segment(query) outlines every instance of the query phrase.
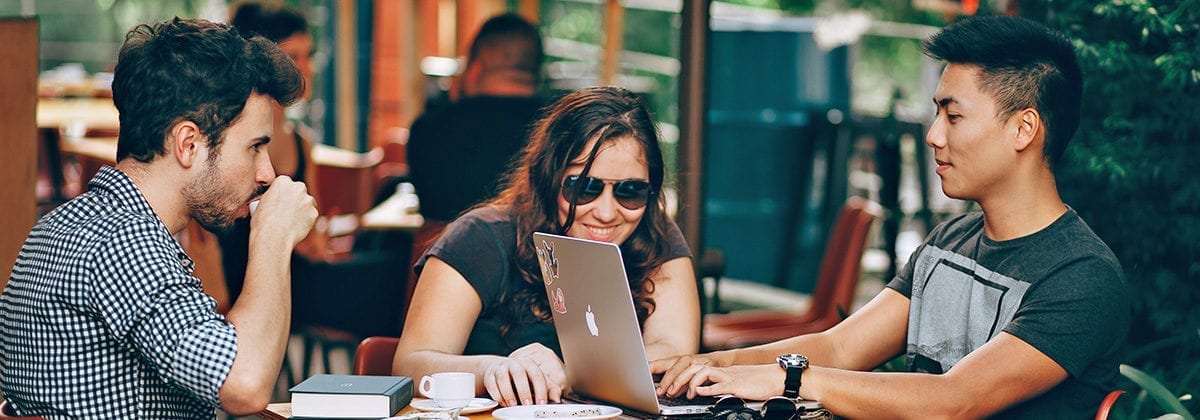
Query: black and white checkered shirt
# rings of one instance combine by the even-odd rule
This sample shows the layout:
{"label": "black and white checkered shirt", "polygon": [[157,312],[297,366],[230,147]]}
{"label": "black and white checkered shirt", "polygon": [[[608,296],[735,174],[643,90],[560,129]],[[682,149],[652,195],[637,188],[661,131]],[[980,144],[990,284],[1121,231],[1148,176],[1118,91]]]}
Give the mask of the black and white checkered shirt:
{"label": "black and white checkered shirt", "polygon": [[90,191],[48,213],[34,227],[18,256],[9,283],[0,296],[0,382],[3,393],[22,415],[38,415],[53,418],[213,418],[219,390],[229,372],[238,348],[234,327],[215,311],[215,301],[203,292],[200,280],[190,275],[194,265],[131,180],[121,171],[105,166],[89,184]]}

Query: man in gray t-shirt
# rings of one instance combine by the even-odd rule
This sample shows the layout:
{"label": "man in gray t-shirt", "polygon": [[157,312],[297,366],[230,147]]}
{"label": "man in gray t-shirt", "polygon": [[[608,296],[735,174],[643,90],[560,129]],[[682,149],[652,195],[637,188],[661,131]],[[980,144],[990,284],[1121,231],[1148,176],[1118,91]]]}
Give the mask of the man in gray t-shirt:
{"label": "man in gray t-shirt", "polygon": [[[936,228],[884,291],[846,320],[823,333],[804,335],[750,348],[652,361],[651,370],[664,373],[660,394],[714,395],[727,393],[761,400],[780,394],[818,400],[835,415],[854,418],[901,417],[968,418],[995,416],[1007,418],[1084,418],[1093,416],[1106,393],[1113,388],[1130,317],[1121,267],[1109,249],[1059,196],[1053,172],[1079,122],[1082,79],[1070,40],[1037,23],[1015,17],[975,17],[950,25],[923,43],[927,55],[948,62],[933,99],[937,112],[925,140],[933,150],[943,191],[950,197],[977,202],[983,211],[960,216]],[[905,357],[907,372],[870,372],[900,354]]]}

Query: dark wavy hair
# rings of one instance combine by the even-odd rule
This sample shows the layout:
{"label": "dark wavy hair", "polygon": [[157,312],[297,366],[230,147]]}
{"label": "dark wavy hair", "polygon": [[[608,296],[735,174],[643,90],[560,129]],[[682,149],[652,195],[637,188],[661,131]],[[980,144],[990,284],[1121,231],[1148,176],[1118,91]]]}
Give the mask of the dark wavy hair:
{"label": "dark wavy hair", "polygon": [[225,130],[239,118],[251,93],[265,94],[284,106],[290,105],[302,94],[304,81],[296,65],[274,42],[262,37],[245,38],[229,25],[197,19],[176,18],[152,26],[141,24],[130,30],[119,53],[113,81],[113,100],[119,112],[120,128],[117,155],[118,162],[129,156],[145,163],[164,153],[164,140],[170,128],[180,121],[193,121],[208,138],[209,146],[216,156]]}
{"label": "dark wavy hair", "polygon": [[[551,316],[532,237],[533,232],[564,233],[574,218],[575,206],[571,205],[565,225],[559,222],[557,200],[567,168],[573,160],[585,155],[586,161],[582,174],[587,175],[601,146],[625,139],[632,139],[640,144],[648,165],[652,196],[641,221],[632,234],[620,247],[639,320],[644,321],[656,308],[650,296],[654,289],[653,274],[667,260],[665,238],[669,223],[660,191],[664,180],[664,164],[657,131],[649,112],[632,92],[616,87],[591,87],[568,94],[547,109],[532,131],[530,141],[506,179],[506,188],[489,204],[509,209],[516,229],[516,258],[521,280],[511,295],[501,297],[504,318],[502,333],[513,323],[532,320],[550,322]],[[592,147],[585,148],[591,140],[596,140]]]}
{"label": "dark wavy hair", "polygon": [[997,118],[1006,119],[1021,109],[1034,108],[1040,113],[1047,133],[1043,152],[1051,169],[1059,161],[1079,124],[1082,92],[1082,76],[1071,41],[1064,35],[1043,25],[1023,18],[1003,16],[970,17],[947,27],[923,42],[923,50],[931,57],[952,63],[971,64],[981,67],[979,79],[981,89],[992,96],[997,105]]}

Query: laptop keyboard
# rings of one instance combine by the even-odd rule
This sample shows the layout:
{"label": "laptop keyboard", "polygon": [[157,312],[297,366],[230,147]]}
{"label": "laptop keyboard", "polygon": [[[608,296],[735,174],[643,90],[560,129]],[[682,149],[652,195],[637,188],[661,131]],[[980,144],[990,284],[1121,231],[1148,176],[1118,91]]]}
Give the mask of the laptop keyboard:
{"label": "laptop keyboard", "polygon": [[660,405],[665,406],[682,406],[695,405],[712,406],[717,400],[717,398],[713,396],[696,396],[695,398],[687,399],[685,394],[677,397],[659,396],[658,399]]}

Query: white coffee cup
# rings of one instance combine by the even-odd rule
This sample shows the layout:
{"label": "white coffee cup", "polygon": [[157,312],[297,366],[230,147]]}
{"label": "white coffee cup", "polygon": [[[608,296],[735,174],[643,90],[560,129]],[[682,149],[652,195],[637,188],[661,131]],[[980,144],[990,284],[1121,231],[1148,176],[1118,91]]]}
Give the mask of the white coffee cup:
{"label": "white coffee cup", "polygon": [[422,377],[418,388],[422,395],[433,400],[440,408],[459,408],[467,406],[475,396],[475,374],[467,372],[444,372]]}

